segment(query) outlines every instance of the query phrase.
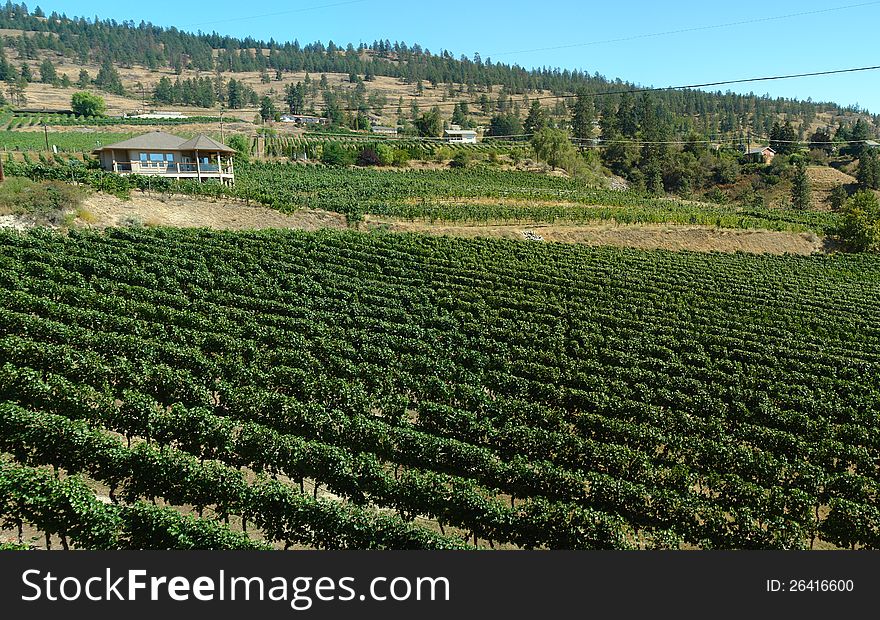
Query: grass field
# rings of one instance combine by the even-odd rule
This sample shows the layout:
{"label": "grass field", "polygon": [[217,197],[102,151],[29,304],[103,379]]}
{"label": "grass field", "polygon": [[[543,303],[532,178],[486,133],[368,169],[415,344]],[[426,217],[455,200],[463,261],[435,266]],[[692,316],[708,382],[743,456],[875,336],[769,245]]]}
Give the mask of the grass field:
{"label": "grass field", "polygon": [[[8,453],[0,475],[5,523],[30,523],[78,548],[182,546],[180,512],[195,513],[184,525],[201,533],[200,543],[229,548],[266,543],[325,548],[434,548],[472,545],[526,548],[880,548],[878,501],[880,429],[880,262],[873,256],[781,257],[655,252],[350,232],[223,233],[202,231],[117,229],[105,233],[0,233],[0,451]],[[97,484],[107,489],[110,505],[94,498]],[[57,480],[38,469],[50,465],[64,474]]]}

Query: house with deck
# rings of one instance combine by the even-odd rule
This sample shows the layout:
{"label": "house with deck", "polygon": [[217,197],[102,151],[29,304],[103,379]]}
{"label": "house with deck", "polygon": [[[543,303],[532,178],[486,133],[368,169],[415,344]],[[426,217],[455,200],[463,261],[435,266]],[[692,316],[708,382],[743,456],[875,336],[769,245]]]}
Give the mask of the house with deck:
{"label": "house with deck", "polygon": [[234,184],[233,149],[203,134],[187,139],[160,131],[156,131],[95,149],[92,153],[98,157],[102,168],[107,171],[119,174],[134,174],[203,181],[213,180],[230,185]]}

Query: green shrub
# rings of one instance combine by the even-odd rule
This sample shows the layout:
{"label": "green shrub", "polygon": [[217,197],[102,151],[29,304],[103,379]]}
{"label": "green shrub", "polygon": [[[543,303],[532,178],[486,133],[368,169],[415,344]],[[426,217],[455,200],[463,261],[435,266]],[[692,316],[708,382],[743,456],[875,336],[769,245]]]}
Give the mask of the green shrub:
{"label": "green shrub", "polygon": [[73,94],[71,101],[71,106],[74,113],[80,116],[90,117],[103,116],[106,111],[106,105],[103,98],[88,92],[78,92]]}
{"label": "green shrub", "polygon": [[841,184],[837,184],[832,190],[829,196],[829,201],[832,211],[839,211],[843,206],[848,198],[848,192],[845,186]]}
{"label": "green shrub", "polygon": [[462,150],[455,154],[451,160],[448,166],[455,168],[466,168],[470,165],[472,157],[470,153]]}
{"label": "green shrub", "polygon": [[389,145],[383,144],[378,144],[375,149],[380,161],[380,165],[385,166],[392,165],[394,162],[394,157],[395,149]]}
{"label": "green shrub", "polygon": [[880,203],[875,193],[868,191],[860,191],[855,194],[846,202],[841,210],[844,218],[839,231],[840,238],[854,251],[868,251],[875,252],[880,251]]}
{"label": "green shrub", "polygon": [[382,166],[382,161],[379,155],[374,148],[366,147],[358,153],[357,160],[357,164],[360,166]]}
{"label": "green shrub", "polygon": [[331,141],[324,144],[322,151],[321,161],[326,165],[331,166],[346,166],[354,163],[354,158],[352,153],[337,142]]}
{"label": "green shrub", "polygon": [[43,181],[35,182],[21,177],[9,177],[0,187],[0,212],[31,217],[38,223],[57,225],[63,224],[65,214],[76,210],[81,202],[83,195],[82,190],[75,186],[57,181]]}
{"label": "green shrub", "polygon": [[392,155],[392,162],[394,166],[403,167],[409,163],[410,159],[410,154],[407,150],[401,149],[394,149]]}
{"label": "green shrub", "polygon": [[241,135],[234,135],[227,139],[227,145],[231,148],[235,150],[235,156],[238,161],[249,161],[250,143],[249,139]]}

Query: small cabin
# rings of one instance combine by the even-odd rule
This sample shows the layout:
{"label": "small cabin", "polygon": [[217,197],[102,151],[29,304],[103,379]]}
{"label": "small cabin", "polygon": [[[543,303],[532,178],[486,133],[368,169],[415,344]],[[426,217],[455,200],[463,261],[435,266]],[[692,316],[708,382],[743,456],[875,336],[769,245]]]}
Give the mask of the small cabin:
{"label": "small cabin", "polygon": [[756,147],[748,148],[745,152],[744,156],[746,160],[751,163],[761,163],[768,164],[772,161],[776,154],[775,150],[768,146],[760,146]]}
{"label": "small cabin", "polygon": [[214,180],[230,185],[234,184],[233,149],[203,134],[188,139],[159,131],[155,131],[120,142],[95,149],[92,153],[98,157],[102,168],[107,171],[125,175],[134,174],[203,181]]}

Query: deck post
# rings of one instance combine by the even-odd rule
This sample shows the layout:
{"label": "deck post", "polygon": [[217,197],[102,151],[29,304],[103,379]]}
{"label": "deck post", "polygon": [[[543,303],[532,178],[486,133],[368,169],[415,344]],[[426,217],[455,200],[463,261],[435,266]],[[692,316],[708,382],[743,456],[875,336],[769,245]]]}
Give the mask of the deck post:
{"label": "deck post", "polygon": [[199,182],[201,182],[202,181],[200,165],[200,161],[198,155],[198,151],[196,150],[195,149],[194,154],[196,160],[197,170],[197,177]]}

